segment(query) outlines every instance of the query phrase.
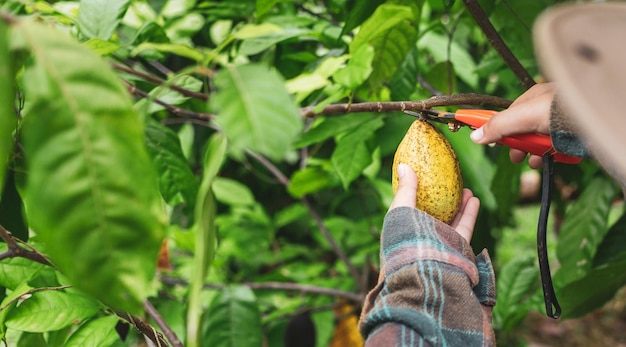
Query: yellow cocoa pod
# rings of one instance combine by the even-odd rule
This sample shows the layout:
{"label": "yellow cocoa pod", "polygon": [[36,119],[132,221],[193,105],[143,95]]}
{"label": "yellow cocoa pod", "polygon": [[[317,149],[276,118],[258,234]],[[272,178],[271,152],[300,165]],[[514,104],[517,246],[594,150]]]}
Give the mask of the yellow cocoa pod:
{"label": "yellow cocoa pod", "polygon": [[403,163],[409,165],[416,173],[418,180],[418,184],[416,200],[416,208],[421,210],[446,223],[451,223],[460,208],[463,184],[458,159],[450,143],[439,131],[426,121],[416,120],[412,124],[399,145],[395,153],[392,171],[392,184],[394,195],[398,190],[398,180],[397,165]]}

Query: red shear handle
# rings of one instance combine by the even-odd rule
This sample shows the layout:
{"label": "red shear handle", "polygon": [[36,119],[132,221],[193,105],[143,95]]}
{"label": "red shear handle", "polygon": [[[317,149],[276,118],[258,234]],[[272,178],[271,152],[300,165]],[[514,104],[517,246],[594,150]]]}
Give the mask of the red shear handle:
{"label": "red shear handle", "polygon": [[[578,164],[582,159],[577,157],[567,155],[556,151],[553,146],[551,139],[548,135],[540,134],[521,134],[502,138],[499,142],[504,145],[536,155],[541,156],[548,153],[553,154],[555,161],[570,164]],[[491,117],[498,112],[490,110],[468,109],[459,109],[455,114],[455,119],[468,125],[473,128],[478,128],[485,124]]]}

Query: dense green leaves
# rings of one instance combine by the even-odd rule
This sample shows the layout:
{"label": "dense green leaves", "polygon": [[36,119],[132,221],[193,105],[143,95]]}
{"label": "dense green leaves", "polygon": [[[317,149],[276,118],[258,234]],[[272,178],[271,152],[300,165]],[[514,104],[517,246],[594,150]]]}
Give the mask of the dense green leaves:
{"label": "dense green leaves", "polygon": [[92,52],[67,38],[63,34],[26,21],[15,26],[19,48],[30,51],[33,57],[23,74],[24,91],[29,95],[29,104],[22,129],[29,172],[26,187],[26,203],[33,228],[46,244],[46,251],[55,263],[75,285],[106,303],[119,308],[136,312],[149,292],[155,267],[154,263],[163,233],[161,213],[153,171],[144,147],[142,127],[122,86],[108,67]]}
{"label": "dense green leaves", "polygon": [[120,318],[113,316],[106,316],[91,320],[84,324],[75,332],[71,336],[65,344],[66,347],[79,347],[84,346],[103,347],[107,347],[120,340],[120,339],[115,327]]}
{"label": "dense green leaves", "polygon": [[210,314],[207,318],[207,326],[206,330],[208,333],[202,344],[219,347],[250,347],[262,345],[262,336],[261,317],[254,294],[249,288],[241,286],[232,286],[224,289],[215,296],[209,307]]}
{"label": "dense green leaves", "polygon": [[[231,150],[240,157],[245,148],[277,160],[282,159],[302,128],[302,123],[299,119],[297,108],[284,88],[283,80],[276,73],[261,65],[252,65],[234,66],[224,69],[216,76],[215,81],[218,91],[212,99],[212,104],[219,116],[216,121],[229,139]],[[272,94],[271,99],[265,96],[269,90]]]}
{"label": "dense green leaves", "polygon": [[515,258],[506,264],[498,273],[497,300],[497,304],[494,310],[494,323],[499,329],[509,330],[518,324],[526,315],[530,308],[527,301],[532,294],[538,287],[538,271],[534,257],[526,256],[522,255]]}

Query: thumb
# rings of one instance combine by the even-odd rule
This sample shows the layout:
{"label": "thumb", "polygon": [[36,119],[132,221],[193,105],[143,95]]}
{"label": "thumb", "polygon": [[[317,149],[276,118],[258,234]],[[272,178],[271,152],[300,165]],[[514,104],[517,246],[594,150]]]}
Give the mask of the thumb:
{"label": "thumb", "polygon": [[398,189],[394,199],[390,207],[391,210],[396,207],[405,206],[411,207],[415,208],[416,202],[416,191],[418,184],[417,177],[415,173],[408,164],[400,163],[397,168],[398,172],[398,176],[399,180]]}

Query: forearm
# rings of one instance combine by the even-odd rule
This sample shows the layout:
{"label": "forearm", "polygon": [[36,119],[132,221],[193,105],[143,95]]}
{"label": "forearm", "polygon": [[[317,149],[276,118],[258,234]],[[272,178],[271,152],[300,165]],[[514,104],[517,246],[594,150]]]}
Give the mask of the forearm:
{"label": "forearm", "polygon": [[412,345],[422,341],[434,346],[441,344],[470,346],[495,344],[491,322],[491,309],[495,302],[495,285],[492,266],[485,251],[475,258],[468,243],[450,227],[413,208],[402,207],[391,210],[386,217],[381,240],[381,273],[378,285],[368,294],[361,317],[360,328],[368,346]]}

